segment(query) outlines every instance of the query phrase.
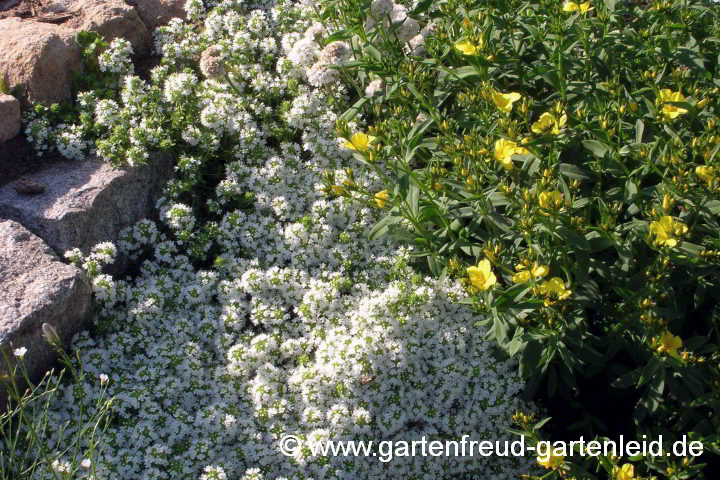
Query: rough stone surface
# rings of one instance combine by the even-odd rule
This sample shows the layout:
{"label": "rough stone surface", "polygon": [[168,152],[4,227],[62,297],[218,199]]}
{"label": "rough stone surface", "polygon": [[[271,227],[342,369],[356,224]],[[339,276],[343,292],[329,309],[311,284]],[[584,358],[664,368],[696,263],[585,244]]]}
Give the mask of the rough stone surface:
{"label": "rough stone surface", "polygon": [[123,38],[131,42],[135,53],[142,56],[149,53],[151,36],[147,28],[134,8],[121,0],[75,0],[71,8],[82,15],[67,24],[78,30],[89,30],[98,32],[109,41],[116,38]]}
{"label": "rough stone surface", "polygon": [[87,254],[92,247],[101,242],[115,240],[122,229],[133,224],[138,220],[150,216],[154,209],[156,199],[164,185],[171,176],[173,169],[171,155],[163,154],[152,157],[147,165],[125,169],[116,169],[100,159],[92,158],[79,162],[61,162],[29,176],[27,180],[39,183],[46,187],[45,192],[35,195],[19,194],[11,183],[0,188],[0,217],[15,220],[40,237],[60,255],[71,248],[78,247]]}
{"label": "rough stone surface", "polygon": [[82,70],[81,54],[79,46],[75,43],[73,30],[60,25],[27,21],[16,18],[0,19],[0,73],[9,86],[24,84],[26,88],[25,101],[53,103],[71,98],[70,86],[71,72]]}
{"label": "rough stone surface", "polygon": [[21,119],[20,104],[18,100],[13,96],[0,93],[0,143],[14,138],[20,131],[21,127]]}
{"label": "rough stone surface", "polygon": [[148,28],[148,29],[153,30],[159,26],[167,24],[173,18],[186,18],[186,12],[184,6],[187,0],[126,0],[128,4],[135,7],[140,17]]}
{"label": "rough stone surface", "polygon": [[[91,310],[91,287],[88,280],[78,268],[62,262],[49,246],[18,223],[0,220],[0,348],[8,349],[11,343],[14,348],[27,347],[24,359],[33,380],[39,378],[55,359],[55,354],[42,336],[42,324],[47,323],[55,327],[61,338],[67,345],[72,336],[83,328]],[[5,370],[4,361],[0,369]]]}

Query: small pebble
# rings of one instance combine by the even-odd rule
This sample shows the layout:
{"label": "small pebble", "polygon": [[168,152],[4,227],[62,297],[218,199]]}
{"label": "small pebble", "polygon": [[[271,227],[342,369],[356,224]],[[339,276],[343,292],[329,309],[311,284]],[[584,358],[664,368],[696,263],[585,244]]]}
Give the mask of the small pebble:
{"label": "small pebble", "polygon": [[20,194],[32,195],[39,194],[44,192],[46,188],[43,184],[36,182],[28,180],[20,180],[14,183],[15,190]]}

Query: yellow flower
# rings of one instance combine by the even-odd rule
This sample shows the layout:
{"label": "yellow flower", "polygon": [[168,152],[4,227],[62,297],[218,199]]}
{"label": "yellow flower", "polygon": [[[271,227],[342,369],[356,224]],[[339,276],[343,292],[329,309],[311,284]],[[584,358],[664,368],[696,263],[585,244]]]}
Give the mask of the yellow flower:
{"label": "yellow flower", "polygon": [[332,185],[330,188],[333,193],[340,196],[344,195],[346,192],[346,191],[343,187],[336,185]]}
{"label": "yellow flower", "polygon": [[663,216],[660,220],[651,222],[649,229],[650,236],[655,236],[655,241],[658,245],[663,246],[675,247],[678,242],[676,237],[680,236],[688,232],[688,228],[686,225],[670,216]]}
{"label": "yellow flower", "polygon": [[567,298],[572,294],[571,290],[566,289],[564,281],[558,277],[554,277],[549,280],[542,283],[539,287],[539,292],[543,295],[553,298],[557,298],[559,300],[563,300]]}
{"label": "yellow flower", "polygon": [[467,40],[462,40],[455,43],[454,47],[465,55],[474,55],[478,53],[478,46]]}
{"label": "yellow flower", "polygon": [[662,111],[663,115],[671,119],[675,119],[679,115],[689,112],[686,109],[668,104],[665,102],[683,102],[685,99],[683,95],[679,92],[673,92],[669,89],[662,89],[660,92],[659,100],[662,104]]}
{"label": "yellow flower", "polygon": [[384,208],[385,205],[389,197],[388,190],[384,190],[379,192],[374,195],[374,199],[376,204],[379,208]]}
{"label": "yellow flower", "polygon": [[510,113],[512,109],[514,103],[522,98],[520,94],[516,92],[511,92],[506,94],[498,92],[494,90],[492,92],[492,99],[496,107],[503,112]]}
{"label": "yellow flower", "polygon": [[584,14],[593,9],[588,2],[582,3],[578,3],[567,1],[562,9],[567,12],[571,12],[578,11]]}
{"label": "yellow flower", "polygon": [[541,207],[547,209],[559,209],[563,206],[564,202],[563,194],[558,191],[551,191],[549,192],[541,192],[538,197],[538,202]]}
{"label": "yellow flower", "polygon": [[366,152],[368,150],[369,144],[375,141],[376,137],[372,136],[366,134],[361,132],[356,132],[358,133],[353,134],[350,140],[345,143],[345,147],[354,150],[362,152]]}
{"label": "yellow flower", "polygon": [[489,260],[485,259],[480,261],[477,267],[473,266],[466,269],[472,285],[478,289],[484,291],[495,285],[497,280],[496,277],[492,271]]}
{"label": "yellow flower", "polygon": [[556,136],[563,129],[567,121],[567,115],[563,113],[563,114],[559,119],[549,112],[544,112],[537,121],[532,124],[531,129],[534,133],[550,133]]}
{"label": "yellow flower", "polygon": [[653,345],[658,353],[663,354],[667,354],[674,357],[678,357],[677,350],[682,347],[682,340],[680,337],[672,335],[671,331],[665,330],[660,336],[653,339]]}
{"label": "yellow flower", "polygon": [[537,459],[538,464],[548,469],[552,469],[554,470],[559,468],[564,465],[564,456],[561,455],[557,456],[549,453],[547,457],[543,456],[538,456]]}
{"label": "yellow flower", "polygon": [[529,271],[524,265],[517,265],[515,270],[518,270],[518,273],[514,274],[512,278],[513,283],[519,284],[520,283],[525,283],[533,279],[542,278],[548,275],[549,271],[549,266],[545,265],[539,265],[536,261]]}
{"label": "yellow flower", "polygon": [[707,182],[708,186],[711,186],[714,181],[715,181],[716,177],[713,167],[703,166],[698,166],[695,170],[696,176],[701,180]]}
{"label": "yellow flower", "polygon": [[502,166],[508,170],[512,170],[512,155],[517,154],[526,154],[530,153],[525,147],[518,147],[516,143],[512,141],[504,139],[498,139],[495,144],[495,153],[494,155],[497,161],[501,162]]}
{"label": "yellow flower", "polygon": [[632,464],[626,463],[621,467],[613,466],[612,473],[614,480],[635,480],[635,476],[634,467]]}

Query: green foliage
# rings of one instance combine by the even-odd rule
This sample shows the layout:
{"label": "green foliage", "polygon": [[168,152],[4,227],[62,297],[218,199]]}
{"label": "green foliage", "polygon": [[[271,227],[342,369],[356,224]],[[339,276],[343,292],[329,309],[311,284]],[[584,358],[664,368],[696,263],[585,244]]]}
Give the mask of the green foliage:
{"label": "green foliage", "polygon": [[[56,375],[51,369],[39,382],[33,382],[29,377],[23,354],[19,355],[12,350],[3,352],[6,367],[2,376],[2,388],[7,397],[7,404],[0,415],[0,443],[3,447],[0,451],[0,478],[22,480],[36,478],[41,474],[46,475],[50,472],[56,478],[73,478],[77,475],[87,474],[93,477],[96,473],[96,457],[100,450],[103,435],[111,422],[112,399],[106,398],[107,380],[96,379],[101,388],[92,411],[80,410],[79,416],[71,419],[61,428],[59,437],[52,440],[48,438],[49,414],[50,406],[57,400],[57,392],[69,372],[71,381],[78,385],[75,395],[86,395],[80,386],[87,381],[87,374],[83,369],[78,357],[74,360],[65,352],[54,329],[45,323],[43,329],[45,338],[57,353],[64,368]],[[57,462],[66,458],[72,459],[68,464]]]}
{"label": "green foliage", "polygon": [[[719,85],[720,23],[716,9],[701,1],[639,3],[630,1],[592,2],[590,11],[565,11],[562,0],[486,2],[456,0],[421,2],[411,16],[422,13],[436,24],[436,33],[425,38],[426,55],[412,56],[387,28],[364,28],[369,2],[339,1],[325,3],[324,16],[338,27],[336,38],[347,38],[357,57],[345,70],[363,86],[381,78],[383,90],[370,97],[359,90],[359,101],[338,122],[338,134],[351,140],[346,122],[361,112],[367,115],[370,136],[375,137],[367,150],[357,149],[356,156],[370,164],[387,184],[388,200],[377,203],[389,211],[370,235],[391,235],[412,245],[434,274],[459,277],[474,295],[473,304],[486,315],[489,336],[519,361],[520,373],[529,381],[529,392],[576,410],[564,426],[587,432],[612,431],[607,410],[588,407],[596,391],[609,391],[635,406],[629,420],[635,434],[676,436],[690,432],[717,454],[720,408],[719,329],[720,273],[720,127],[717,122]],[[356,186],[334,186],[330,177],[327,182],[337,195]],[[689,467],[683,476],[671,478],[690,478],[699,472]],[[372,200],[376,192],[363,192]]]}
{"label": "green foliage", "polygon": [[75,41],[82,49],[83,71],[79,72],[72,72],[72,88],[73,92],[78,92],[93,91],[101,98],[113,98],[113,93],[117,90],[115,82],[113,85],[114,76],[101,71],[98,61],[98,57],[109,47],[109,44],[99,33],[91,31],[80,31],[76,34]]}

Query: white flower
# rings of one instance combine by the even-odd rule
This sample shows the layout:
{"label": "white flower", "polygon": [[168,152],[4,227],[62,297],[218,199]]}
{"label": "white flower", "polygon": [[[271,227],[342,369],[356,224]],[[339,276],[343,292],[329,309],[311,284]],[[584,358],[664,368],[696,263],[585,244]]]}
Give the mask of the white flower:
{"label": "white flower", "polygon": [[104,72],[123,74],[130,74],[135,70],[130,58],[133,52],[132,46],[130,42],[122,38],[117,38],[111,42],[109,48],[98,57],[98,62],[100,70]]}
{"label": "white flower", "polygon": [[299,66],[306,66],[312,64],[320,54],[320,49],[318,44],[311,38],[302,38],[293,46],[288,56],[292,63]]}
{"label": "white flower", "polygon": [[365,90],[365,94],[370,97],[381,91],[384,87],[384,83],[382,79],[377,79],[370,82],[367,86]]}
{"label": "white flower", "polygon": [[91,460],[89,459],[83,459],[80,465],[81,465],[82,468],[86,469],[86,470],[91,468],[92,464]]}
{"label": "white flower", "polygon": [[19,358],[23,358],[25,355],[27,351],[27,348],[25,347],[21,347],[14,350],[14,355]]}
{"label": "white flower", "polygon": [[313,41],[316,42],[320,40],[328,34],[325,28],[322,24],[316,22],[304,32],[304,37]]}
{"label": "white flower", "polygon": [[320,53],[319,62],[328,65],[343,65],[350,57],[352,52],[349,45],[344,42],[332,42],[324,47]]}
{"label": "white flower", "polygon": [[307,71],[308,83],[313,86],[318,87],[330,84],[339,80],[340,76],[337,70],[331,69],[327,67],[326,63],[318,62]]}
{"label": "white flower", "polygon": [[71,466],[69,462],[63,461],[56,459],[51,463],[51,467],[55,473],[70,473],[71,469]]}
{"label": "white flower", "polygon": [[198,81],[196,76],[194,74],[182,72],[171,74],[166,80],[164,90],[165,99],[170,102],[186,99],[188,97],[193,93],[194,88]]}
{"label": "white flower", "polygon": [[108,382],[109,381],[109,377],[108,375],[103,373],[104,374],[100,374],[99,377],[101,384],[104,384]]}
{"label": "white flower", "polygon": [[190,18],[196,18],[200,17],[205,13],[205,9],[202,0],[187,0],[184,6],[184,8]]}

